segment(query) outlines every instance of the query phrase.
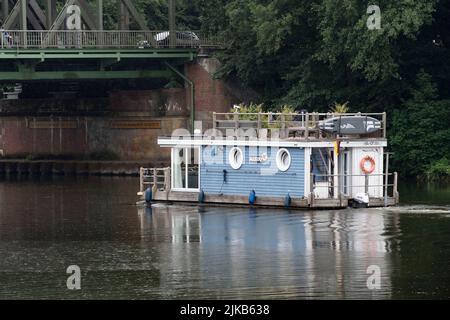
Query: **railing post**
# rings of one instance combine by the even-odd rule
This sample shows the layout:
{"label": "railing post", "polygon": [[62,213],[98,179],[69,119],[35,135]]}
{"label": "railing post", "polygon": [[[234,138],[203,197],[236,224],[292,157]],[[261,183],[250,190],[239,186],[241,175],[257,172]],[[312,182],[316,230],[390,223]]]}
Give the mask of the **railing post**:
{"label": "railing post", "polygon": [[165,185],[164,190],[167,192],[169,192],[171,188],[171,183],[170,168],[165,168],[164,175],[165,173]]}
{"label": "railing post", "polygon": [[261,115],[262,114],[258,113],[257,118],[257,125],[258,135],[259,137],[259,133],[261,129]]}
{"label": "railing post", "polygon": [[340,175],[339,166],[339,155],[338,153],[334,153],[333,162],[334,162],[333,179],[333,194],[335,199],[338,199],[341,187],[340,188],[340,184],[339,173]]}
{"label": "railing post", "polygon": [[369,194],[369,175],[367,174],[365,174],[365,186],[364,184],[365,189],[365,193],[368,194]]}
{"label": "railing post", "polygon": [[394,176],[393,191],[393,195],[395,200],[395,204],[398,204],[399,200],[398,185],[398,173],[396,172],[394,172]]}
{"label": "railing post", "polygon": [[142,166],[140,169],[140,193],[143,193],[144,191],[143,181],[144,169]]}
{"label": "railing post", "polygon": [[309,139],[309,113],[306,113],[305,116],[306,121],[305,122],[305,138],[308,139]]}
{"label": "railing post", "polygon": [[158,184],[157,169],[153,169],[153,188],[151,189],[157,190],[158,186],[156,185]]}
{"label": "railing post", "polygon": [[386,153],[385,168],[385,178],[384,195],[384,206],[387,207],[388,205],[388,184],[389,166],[389,153]]}

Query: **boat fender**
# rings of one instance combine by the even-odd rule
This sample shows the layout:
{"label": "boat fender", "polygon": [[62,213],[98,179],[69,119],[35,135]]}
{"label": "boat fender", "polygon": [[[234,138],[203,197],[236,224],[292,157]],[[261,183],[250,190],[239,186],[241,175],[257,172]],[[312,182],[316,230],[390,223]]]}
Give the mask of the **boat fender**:
{"label": "boat fender", "polygon": [[149,188],[147,188],[145,192],[145,200],[148,204],[149,203],[152,201],[152,190]]}
{"label": "boat fender", "polygon": [[224,169],[223,172],[223,183],[226,183],[227,181],[227,170]]}
{"label": "boat fender", "polygon": [[284,203],[285,207],[288,208],[290,207],[292,199],[291,198],[289,193],[288,193],[285,198]]}
{"label": "boat fender", "polygon": [[252,205],[255,203],[256,199],[256,194],[254,190],[252,190],[249,195],[249,204]]}
{"label": "boat fender", "polygon": [[205,195],[203,190],[201,189],[198,196],[198,202],[200,203],[204,203]]}

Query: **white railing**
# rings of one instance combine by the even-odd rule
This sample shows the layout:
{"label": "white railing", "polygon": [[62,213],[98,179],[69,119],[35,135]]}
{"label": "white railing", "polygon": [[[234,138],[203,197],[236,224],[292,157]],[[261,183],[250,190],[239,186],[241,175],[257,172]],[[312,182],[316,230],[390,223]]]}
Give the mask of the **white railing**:
{"label": "white railing", "polygon": [[[394,198],[397,203],[399,198],[398,187],[398,172],[393,173],[373,174],[311,174],[310,183],[311,196],[314,198],[320,194],[327,193],[327,198],[331,199],[333,198],[344,197],[349,198],[356,190],[369,194],[378,194],[383,198]],[[360,178],[365,182],[361,183],[353,183],[353,178]],[[387,175],[388,179],[384,180]]]}
{"label": "white railing", "polygon": [[95,31],[88,30],[76,31],[39,31],[1,30],[1,49],[42,49],[46,48],[61,49],[73,48],[80,49],[108,49],[113,48],[130,49],[137,48],[141,49],[152,48],[190,48],[213,47],[221,47],[221,42],[216,38],[197,31],[177,31],[172,44],[171,38],[168,31]]}
{"label": "white railing", "polygon": [[381,130],[372,136],[386,138],[386,128],[387,120],[386,113],[346,113],[342,114],[334,113],[272,113],[268,112],[264,113],[246,113],[232,112],[230,113],[213,113],[213,129],[223,130],[255,129],[259,136],[264,135],[270,135],[271,131],[277,131],[281,138],[291,136],[289,135],[299,136],[305,138],[313,137],[318,138],[326,138],[326,134],[319,128],[319,123],[324,120],[336,117],[353,116],[372,117],[380,121],[381,125]]}
{"label": "white railing", "polygon": [[170,178],[170,167],[165,168],[140,168],[140,188],[138,194],[142,196],[147,188],[153,189],[159,191],[167,191],[171,189],[170,183],[171,179]]}

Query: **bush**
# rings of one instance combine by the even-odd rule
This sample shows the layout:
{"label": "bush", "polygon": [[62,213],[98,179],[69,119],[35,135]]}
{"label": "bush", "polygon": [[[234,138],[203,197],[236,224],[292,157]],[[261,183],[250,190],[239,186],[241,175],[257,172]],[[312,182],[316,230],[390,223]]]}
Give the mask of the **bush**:
{"label": "bush", "polygon": [[398,171],[403,176],[409,176],[414,177],[423,176],[428,178],[429,174],[437,175],[437,169],[441,170],[445,161],[440,159],[450,159],[450,144],[446,142],[450,140],[450,99],[443,100],[438,98],[437,93],[437,88],[430,75],[422,71],[418,75],[415,87],[411,91],[411,97],[403,103],[399,109],[394,111],[392,115],[392,126],[388,132],[391,147],[394,152],[393,165],[393,169]]}
{"label": "bush", "polygon": [[435,162],[431,165],[427,171],[427,176],[429,180],[446,180],[450,178],[450,161],[446,158],[445,157]]}
{"label": "bush", "polygon": [[[230,110],[231,114],[236,112],[242,114],[247,114],[245,115],[241,115],[240,118],[242,120],[246,120],[255,121],[259,118],[256,114],[265,112],[264,110],[264,106],[263,104],[259,104],[251,103],[248,105],[242,103],[237,106],[237,107]],[[228,120],[232,120],[232,117],[228,117],[231,118]]]}
{"label": "bush", "polygon": [[[241,114],[239,118],[241,120],[245,120],[254,121],[258,120],[258,113],[268,113],[267,109],[264,104],[260,104],[250,103],[248,106],[242,103],[236,107],[230,110],[231,113],[237,113]],[[279,118],[271,119],[270,120],[268,114],[260,117],[262,124],[262,128],[269,128],[273,129],[277,128],[281,128],[281,121]],[[296,113],[295,109],[293,106],[285,104],[276,108],[272,113],[276,113],[289,114]],[[293,116],[286,116],[285,119],[286,122],[293,121]],[[227,116],[227,120],[234,120],[232,115]]]}

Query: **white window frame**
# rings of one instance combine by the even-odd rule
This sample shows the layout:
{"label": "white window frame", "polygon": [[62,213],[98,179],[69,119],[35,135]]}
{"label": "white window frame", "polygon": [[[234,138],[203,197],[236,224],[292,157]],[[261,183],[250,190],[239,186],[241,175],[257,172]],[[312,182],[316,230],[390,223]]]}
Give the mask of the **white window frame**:
{"label": "white window frame", "polygon": [[[285,172],[289,170],[291,166],[292,162],[292,158],[291,154],[288,149],[284,148],[280,149],[279,149],[276,156],[276,162],[278,170],[282,172]],[[284,168],[284,164],[281,163],[281,154],[283,153],[286,152],[288,156],[289,161],[287,166],[285,167]]]}
{"label": "white window frame", "polygon": [[[201,161],[201,147],[198,147],[193,146],[189,147],[175,147],[171,148],[171,189],[172,191],[181,192],[199,192],[200,190],[200,183]],[[174,185],[174,156],[175,150],[179,150],[180,149],[184,149],[185,165],[185,176],[186,186],[188,186],[188,163],[187,158],[188,154],[187,150],[189,149],[194,150],[198,150],[198,188],[175,188]]]}
{"label": "white window frame", "polygon": [[[237,170],[238,170],[241,168],[245,161],[245,155],[241,148],[237,147],[234,147],[229,151],[228,156],[229,165],[230,165],[232,169]],[[242,157],[242,161],[239,163],[235,163],[234,160],[234,153],[235,151],[239,151]],[[232,156],[233,154],[233,158]]]}

